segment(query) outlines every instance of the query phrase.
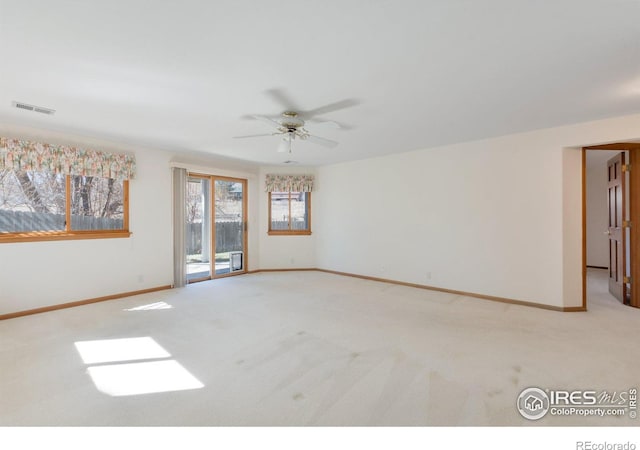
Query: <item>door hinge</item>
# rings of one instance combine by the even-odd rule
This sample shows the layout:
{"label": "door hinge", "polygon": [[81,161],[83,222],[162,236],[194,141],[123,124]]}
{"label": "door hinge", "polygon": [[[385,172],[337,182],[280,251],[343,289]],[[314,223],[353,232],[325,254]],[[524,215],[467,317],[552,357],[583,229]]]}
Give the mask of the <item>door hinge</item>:
{"label": "door hinge", "polygon": [[622,172],[630,172],[632,167],[631,168],[631,164],[623,164],[622,167]]}
{"label": "door hinge", "polygon": [[632,222],[630,221],[624,220],[623,223],[623,227],[630,228],[632,227]]}
{"label": "door hinge", "polygon": [[623,277],[623,282],[626,283],[632,283],[632,278],[630,277],[625,277],[627,276]]}

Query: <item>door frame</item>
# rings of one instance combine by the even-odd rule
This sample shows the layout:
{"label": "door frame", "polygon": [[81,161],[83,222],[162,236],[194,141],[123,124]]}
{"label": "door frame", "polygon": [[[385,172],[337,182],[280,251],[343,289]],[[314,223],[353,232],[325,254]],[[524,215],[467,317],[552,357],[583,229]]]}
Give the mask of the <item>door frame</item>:
{"label": "door frame", "polygon": [[631,224],[629,235],[629,247],[631,251],[629,257],[631,284],[630,306],[640,308],[640,288],[634,289],[634,283],[640,285],[640,250],[638,246],[640,242],[640,238],[635,231],[640,225],[640,143],[615,143],[582,147],[582,297],[582,308],[587,311],[587,258],[586,211],[586,150],[612,150],[629,152],[629,159],[627,163],[631,168],[628,181],[629,209],[628,213]]}
{"label": "door frame", "polygon": [[[204,178],[209,180],[210,214],[211,237],[210,248],[210,275],[207,277],[202,277],[188,281],[188,284],[203,281],[245,274],[248,273],[248,179],[234,177],[205,174],[194,172],[188,172],[186,176],[191,177]],[[215,181],[217,180],[240,182],[243,184],[243,196],[242,200],[243,216],[242,226],[243,230],[243,270],[222,274],[216,275],[215,270],[215,252],[216,242],[215,219]]]}

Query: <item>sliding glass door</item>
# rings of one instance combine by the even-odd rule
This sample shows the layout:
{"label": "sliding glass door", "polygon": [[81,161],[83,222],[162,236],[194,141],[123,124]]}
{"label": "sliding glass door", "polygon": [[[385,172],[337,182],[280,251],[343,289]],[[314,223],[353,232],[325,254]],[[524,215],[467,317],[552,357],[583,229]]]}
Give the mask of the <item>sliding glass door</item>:
{"label": "sliding glass door", "polygon": [[189,176],[187,181],[186,198],[186,240],[187,282],[207,279],[211,277],[211,212],[211,183],[209,177]]}
{"label": "sliding glass door", "polygon": [[246,180],[229,178],[214,177],[215,233],[215,275],[217,276],[241,272],[245,272],[245,247],[246,235],[245,230],[246,218]]}
{"label": "sliding glass door", "polygon": [[247,244],[246,227],[246,207],[247,203],[246,192],[247,180],[224,177],[197,175],[188,176],[187,188],[186,237],[187,282],[199,281],[246,272],[246,248]]}

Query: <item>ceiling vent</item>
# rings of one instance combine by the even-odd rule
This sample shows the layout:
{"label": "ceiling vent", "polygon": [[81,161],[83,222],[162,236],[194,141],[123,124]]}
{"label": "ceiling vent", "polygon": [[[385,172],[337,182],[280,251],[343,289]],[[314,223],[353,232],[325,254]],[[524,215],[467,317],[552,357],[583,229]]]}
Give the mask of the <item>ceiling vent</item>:
{"label": "ceiling vent", "polygon": [[49,108],[32,105],[27,104],[25,103],[14,101],[13,106],[19,109],[23,109],[25,110],[32,111],[48,115],[53,115],[55,112],[55,110]]}

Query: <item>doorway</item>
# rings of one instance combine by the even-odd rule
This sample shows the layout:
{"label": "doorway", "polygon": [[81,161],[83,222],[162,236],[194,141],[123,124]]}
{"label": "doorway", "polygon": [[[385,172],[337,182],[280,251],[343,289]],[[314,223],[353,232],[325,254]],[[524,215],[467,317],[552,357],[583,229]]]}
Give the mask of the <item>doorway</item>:
{"label": "doorway", "polygon": [[189,174],[187,182],[186,215],[186,240],[187,282],[190,283],[239,274],[246,273],[247,225],[247,180],[244,179],[196,174]]}
{"label": "doorway", "polygon": [[587,307],[587,274],[597,269],[606,271],[608,282],[608,291],[613,299],[630,306],[640,307],[640,289],[633,289],[634,275],[640,271],[640,251],[636,251],[637,247],[637,237],[632,227],[634,222],[639,225],[640,203],[640,172],[632,170],[640,149],[640,143],[617,143],[598,146],[583,147],[582,151],[583,241],[583,309]]}

